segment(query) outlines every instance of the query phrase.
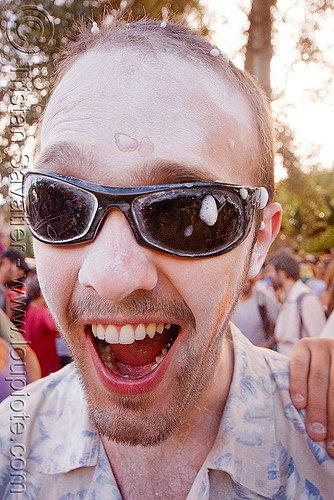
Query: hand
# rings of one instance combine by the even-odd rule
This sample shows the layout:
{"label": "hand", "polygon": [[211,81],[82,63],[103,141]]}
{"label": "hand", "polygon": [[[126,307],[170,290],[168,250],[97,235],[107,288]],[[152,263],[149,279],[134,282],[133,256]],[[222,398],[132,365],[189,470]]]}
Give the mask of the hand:
{"label": "hand", "polygon": [[322,338],[304,338],[297,343],[293,348],[290,360],[290,396],[295,407],[300,410],[306,408],[306,430],[310,438],[316,441],[326,440],[326,450],[334,459],[334,339]]}

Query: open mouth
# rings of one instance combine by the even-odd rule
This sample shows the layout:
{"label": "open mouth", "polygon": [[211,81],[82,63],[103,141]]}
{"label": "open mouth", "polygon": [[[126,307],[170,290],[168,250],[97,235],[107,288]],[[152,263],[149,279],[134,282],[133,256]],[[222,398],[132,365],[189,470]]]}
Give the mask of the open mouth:
{"label": "open mouth", "polygon": [[180,329],[179,325],[167,323],[141,323],[139,324],[113,325],[111,324],[95,324],[91,325],[91,331],[96,349],[100,358],[106,367],[117,376],[130,379],[137,379],[143,377],[157,368],[164,360],[176,339]]}

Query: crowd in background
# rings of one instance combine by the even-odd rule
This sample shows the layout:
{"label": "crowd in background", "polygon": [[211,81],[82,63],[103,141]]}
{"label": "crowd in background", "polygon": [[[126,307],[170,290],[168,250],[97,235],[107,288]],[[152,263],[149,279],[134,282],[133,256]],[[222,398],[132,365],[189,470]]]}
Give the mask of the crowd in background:
{"label": "crowd in background", "polygon": [[71,361],[70,355],[64,341],[60,336],[52,316],[45,302],[40,289],[32,258],[29,266],[21,252],[10,249],[1,254],[0,259],[0,401],[9,395],[15,389],[20,389],[24,385],[58,370]]}
{"label": "crowd in background", "polygon": [[[273,255],[266,262],[260,274],[254,279],[246,280],[232,320],[249,340],[256,345],[274,349],[286,355],[290,354],[293,344],[303,337],[334,337],[334,254],[328,254],[320,258],[309,254],[303,258],[286,249]],[[45,303],[37,278],[32,259],[29,266],[21,252],[10,249],[0,255],[0,401],[9,395],[13,388],[8,382],[14,374],[20,374],[20,384],[24,385],[59,369],[71,361],[65,342],[60,336],[51,314]]]}
{"label": "crowd in background", "polygon": [[306,255],[302,258],[289,249],[284,249],[269,257],[259,275],[254,279],[246,280],[238,303],[233,315],[232,320],[249,340],[256,345],[274,349],[289,356],[293,346],[301,337],[334,337],[334,255],[329,253],[321,257]]}

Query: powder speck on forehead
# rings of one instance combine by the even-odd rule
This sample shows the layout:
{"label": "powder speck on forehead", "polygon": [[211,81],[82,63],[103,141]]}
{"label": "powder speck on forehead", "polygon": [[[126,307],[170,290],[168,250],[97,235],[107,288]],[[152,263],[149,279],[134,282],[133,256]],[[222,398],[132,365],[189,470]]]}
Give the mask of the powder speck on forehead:
{"label": "powder speck on forehead", "polygon": [[115,142],[117,146],[121,151],[126,152],[132,152],[136,150],[139,146],[139,142],[135,139],[131,137],[127,134],[121,133],[117,133],[113,136],[115,137]]}
{"label": "powder speck on forehead", "polygon": [[139,152],[140,156],[144,157],[144,158],[148,157],[153,153],[154,149],[154,145],[150,140],[148,137],[144,137],[141,141],[139,147]]}
{"label": "powder speck on forehead", "polygon": [[114,136],[116,145],[120,151],[125,152],[133,152],[138,150],[139,155],[144,158],[148,157],[153,153],[154,149],[154,145],[148,137],[143,137],[140,142],[136,139],[132,137],[127,134],[121,133],[116,133]]}

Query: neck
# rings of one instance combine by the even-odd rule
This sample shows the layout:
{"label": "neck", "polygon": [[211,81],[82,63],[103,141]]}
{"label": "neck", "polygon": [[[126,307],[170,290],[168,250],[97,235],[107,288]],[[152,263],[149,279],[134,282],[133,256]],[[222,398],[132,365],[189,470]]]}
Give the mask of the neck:
{"label": "neck", "polygon": [[284,283],[283,286],[284,293],[287,298],[292,289],[296,282],[292,279],[291,278],[287,278]]}
{"label": "neck", "polygon": [[233,371],[233,349],[229,340],[224,339],[220,359],[211,379],[210,385],[201,396],[195,405],[186,412],[177,430],[163,443],[154,447],[133,447],[109,441],[103,436],[102,439],[107,455],[122,495],[123,499],[141,498],[154,498],[168,500],[177,498],[181,500],[186,497],[216,438],[231,382]]}

